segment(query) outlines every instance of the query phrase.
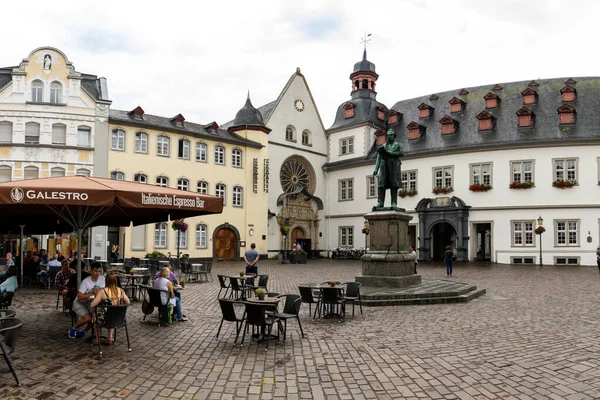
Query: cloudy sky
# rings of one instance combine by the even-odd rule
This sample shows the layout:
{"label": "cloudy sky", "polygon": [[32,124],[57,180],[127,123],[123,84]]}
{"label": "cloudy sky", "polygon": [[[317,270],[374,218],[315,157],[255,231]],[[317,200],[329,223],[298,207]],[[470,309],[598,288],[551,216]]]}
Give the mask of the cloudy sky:
{"label": "cloudy sky", "polygon": [[35,48],[47,45],[63,50],[78,71],[107,77],[113,108],[130,110],[140,104],[147,113],[171,117],[181,112],[188,120],[205,124],[214,120],[222,124],[231,119],[243,104],[248,90],[256,107],[275,99],[296,68],[300,67],[308,82],[326,127],[331,126],[337,106],[350,97],[350,82],[348,78],[354,63],[362,57],[360,39],[366,32],[372,34],[368,50],[368,59],[376,64],[378,75],[378,99],[389,107],[399,100],[463,87],[542,78],[599,75],[600,69],[595,49],[600,2],[581,0],[407,0],[383,1],[373,0],[261,1],[109,1],[53,1],[10,2],[3,5],[3,40],[0,66],[16,65]]}

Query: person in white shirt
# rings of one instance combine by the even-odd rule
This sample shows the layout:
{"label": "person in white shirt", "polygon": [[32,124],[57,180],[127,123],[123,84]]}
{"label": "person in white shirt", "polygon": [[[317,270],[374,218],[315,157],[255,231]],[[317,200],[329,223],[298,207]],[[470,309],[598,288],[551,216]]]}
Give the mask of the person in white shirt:
{"label": "person in white shirt", "polygon": [[[105,287],[105,277],[101,274],[102,268],[100,264],[96,262],[93,262],[91,268],[91,275],[82,281],[72,308],[79,318],[75,326],[70,329],[69,334],[69,338],[80,338],[84,336],[86,332],[90,330],[92,318],[90,305],[95,296],[101,289]],[[77,329],[85,325],[85,329],[82,331]]]}
{"label": "person in white shirt", "polygon": [[409,248],[411,256],[413,256],[415,257],[414,264],[414,274],[417,274],[417,266],[418,262],[417,258],[417,254],[414,246],[411,245]]}
{"label": "person in white shirt", "polygon": [[49,261],[48,264],[49,267],[61,267],[61,263],[58,259],[58,255],[56,252],[53,256],[52,260]]}

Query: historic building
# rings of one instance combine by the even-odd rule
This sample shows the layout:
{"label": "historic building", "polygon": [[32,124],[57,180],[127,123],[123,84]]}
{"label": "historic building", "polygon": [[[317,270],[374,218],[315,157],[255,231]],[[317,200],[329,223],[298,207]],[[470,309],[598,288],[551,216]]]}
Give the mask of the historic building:
{"label": "historic building", "polygon": [[[34,50],[16,66],[0,68],[0,182],[51,176],[82,175],[106,176],[107,162],[108,113],[111,102],[108,97],[106,79],[77,71],[64,53],[52,47],[42,47]],[[105,247],[103,242],[97,252],[93,255],[105,256]]]}
{"label": "historic building", "polygon": [[[363,216],[375,204],[377,192],[373,174],[376,145],[384,142],[386,129],[394,128],[405,153],[402,168],[402,186],[398,204],[413,216],[409,229],[410,240],[417,245],[421,260],[440,260],[445,245],[452,245],[460,260],[489,260],[504,263],[540,263],[540,253],[544,264],[595,264],[595,249],[600,240],[600,204],[595,196],[600,178],[599,135],[600,78],[568,78],[502,83],[431,94],[412,99],[399,101],[389,108],[376,101],[375,85],[378,77],[374,64],[368,61],[365,55],[355,66],[351,75],[352,97],[339,106],[334,123],[328,130],[329,158],[323,168],[327,173],[327,196],[332,200],[326,210],[330,246],[364,247]],[[541,221],[545,231],[541,236],[535,232]]]}

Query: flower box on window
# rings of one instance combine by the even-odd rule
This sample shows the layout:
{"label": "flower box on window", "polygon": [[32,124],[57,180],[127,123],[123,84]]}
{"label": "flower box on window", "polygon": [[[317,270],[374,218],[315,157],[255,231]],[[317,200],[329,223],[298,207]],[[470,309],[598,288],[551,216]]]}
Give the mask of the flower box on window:
{"label": "flower box on window", "polygon": [[469,186],[469,190],[471,191],[480,192],[484,192],[488,191],[492,189],[492,186],[488,184],[473,184]]}
{"label": "flower box on window", "polygon": [[453,192],[453,188],[451,187],[435,187],[432,192],[435,194],[445,194]]}
{"label": "flower box on window", "polygon": [[529,189],[536,186],[535,185],[534,182],[525,182],[513,181],[509,186],[510,189]]}
{"label": "flower box on window", "polygon": [[419,193],[415,190],[408,190],[400,189],[398,192],[398,196],[402,198],[409,196],[410,197],[417,195]]}
{"label": "flower box on window", "polygon": [[576,185],[577,185],[577,181],[575,180],[558,180],[553,182],[552,186],[558,188],[562,189],[571,188]]}

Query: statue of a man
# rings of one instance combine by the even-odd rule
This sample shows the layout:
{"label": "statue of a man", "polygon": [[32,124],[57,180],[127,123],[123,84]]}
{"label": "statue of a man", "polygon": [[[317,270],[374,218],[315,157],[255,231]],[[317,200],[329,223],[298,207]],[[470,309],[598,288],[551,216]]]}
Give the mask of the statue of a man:
{"label": "statue of a man", "polygon": [[401,143],[395,141],[396,137],[396,132],[391,128],[387,131],[386,138],[386,142],[377,149],[377,157],[375,169],[373,175],[378,175],[378,201],[374,209],[382,208],[384,204],[386,188],[391,190],[391,204],[392,208],[396,207],[397,201],[398,190],[401,186],[401,162],[400,157],[404,156],[403,147]]}

